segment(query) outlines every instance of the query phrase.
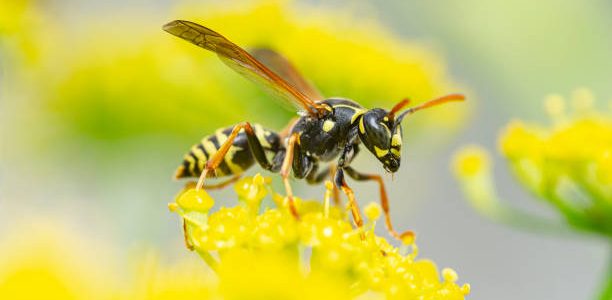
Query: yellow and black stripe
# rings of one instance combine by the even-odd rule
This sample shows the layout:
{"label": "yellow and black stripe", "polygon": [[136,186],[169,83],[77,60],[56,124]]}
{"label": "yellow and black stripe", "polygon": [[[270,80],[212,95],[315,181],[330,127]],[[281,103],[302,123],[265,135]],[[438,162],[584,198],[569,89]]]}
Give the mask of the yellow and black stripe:
{"label": "yellow and black stripe", "polygon": [[[206,136],[197,144],[193,145],[188,153],[184,155],[182,164],[176,169],[175,178],[194,177],[198,177],[204,169],[207,161],[218,151],[231,133],[233,126],[217,130],[214,134]],[[248,144],[246,133],[242,130],[235,138],[229,150],[224,158],[217,168],[214,173],[207,174],[207,177],[220,177],[241,174],[253,165],[255,161]],[[253,128],[256,135],[264,150],[276,151],[280,146],[280,138],[275,132],[265,129],[260,124],[253,124]]]}

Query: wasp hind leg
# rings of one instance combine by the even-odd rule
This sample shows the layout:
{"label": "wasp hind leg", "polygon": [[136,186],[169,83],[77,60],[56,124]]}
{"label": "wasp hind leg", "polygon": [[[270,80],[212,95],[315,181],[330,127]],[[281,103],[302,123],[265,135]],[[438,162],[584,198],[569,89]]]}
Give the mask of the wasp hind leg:
{"label": "wasp hind leg", "polygon": [[[208,190],[222,189],[223,188],[239,180],[242,176],[242,174],[237,174],[239,175],[235,175],[229,179],[224,181],[213,184],[204,184],[202,188]],[[185,188],[190,189],[192,189],[196,187],[197,183],[194,181],[189,181],[185,186]]]}
{"label": "wasp hind leg", "polygon": [[395,231],[392,225],[390,214],[390,210],[389,203],[384,183],[380,175],[370,174],[366,174],[359,172],[351,167],[347,165],[344,169],[349,176],[355,180],[360,181],[376,181],[379,186],[380,200],[381,204],[384,214],[386,227],[390,235],[397,239],[402,241],[414,239],[414,233],[409,230],[399,233]]}
{"label": "wasp hind leg", "polygon": [[[244,129],[247,137],[249,148],[255,159],[264,169],[274,171],[274,166],[270,164],[266,157],[265,151],[253,128],[249,122],[244,122],[234,126],[231,132],[225,141],[220,147],[218,151],[207,161],[195,187],[198,190],[205,187],[204,182],[208,173],[215,170],[221,163],[224,159],[234,142],[240,131]],[[214,188],[219,188],[223,187],[239,178],[239,174],[227,181],[214,185],[210,185]]]}

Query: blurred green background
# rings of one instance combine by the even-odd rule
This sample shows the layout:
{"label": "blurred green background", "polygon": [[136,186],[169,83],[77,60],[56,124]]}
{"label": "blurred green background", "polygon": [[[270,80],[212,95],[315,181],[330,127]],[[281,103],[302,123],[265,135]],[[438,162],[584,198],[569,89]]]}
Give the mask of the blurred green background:
{"label": "blurred green background", "polygon": [[[247,119],[279,130],[293,115],[217,60],[215,56],[162,32],[161,25],[175,18],[195,20],[223,33],[242,46],[272,46],[288,56],[325,94],[352,98],[369,107],[389,107],[405,96],[420,102],[450,92],[464,92],[470,101],[425,112],[404,122],[403,164],[394,181],[387,180],[396,228],[416,230],[421,253],[444,266],[452,266],[465,282],[472,283],[472,299],[585,299],[596,293],[598,280],[605,267],[605,243],[594,239],[540,236],[489,223],[468,208],[448,170],[449,156],[458,145],[475,142],[495,148],[497,131],[511,119],[545,120],[541,99],[550,92],[567,94],[579,86],[589,87],[603,103],[612,97],[612,4],[606,1],[559,0],[495,2],[487,1],[218,1],[18,1],[0,3],[0,235],[22,229],[36,223],[60,223],[91,239],[108,241],[124,260],[127,250],[144,244],[158,249],[168,261],[185,255],[176,217],[167,212],[166,205],[183,184],[170,179],[183,154],[203,136],[219,128]],[[519,206],[545,214],[547,210],[535,204],[500,167],[500,191]],[[373,184],[353,184],[362,205],[377,198]],[[373,157],[364,151],[354,164],[367,171],[383,171]],[[320,198],[324,188],[295,183],[298,195]],[[233,199],[231,189],[214,193],[217,199]]]}

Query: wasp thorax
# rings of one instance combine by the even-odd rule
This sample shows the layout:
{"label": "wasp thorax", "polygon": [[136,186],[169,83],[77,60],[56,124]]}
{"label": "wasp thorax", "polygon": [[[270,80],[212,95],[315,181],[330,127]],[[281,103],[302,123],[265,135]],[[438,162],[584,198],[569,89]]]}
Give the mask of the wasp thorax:
{"label": "wasp thorax", "polygon": [[359,121],[359,134],[361,140],[369,151],[372,152],[383,165],[385,169],[390,172],[396,172],[400,165],[400,159],[402,139],[401,134],[401,128],[400,124],[389,118],[388,112],[382,109],[377,108],[368,111],[364,113]]}

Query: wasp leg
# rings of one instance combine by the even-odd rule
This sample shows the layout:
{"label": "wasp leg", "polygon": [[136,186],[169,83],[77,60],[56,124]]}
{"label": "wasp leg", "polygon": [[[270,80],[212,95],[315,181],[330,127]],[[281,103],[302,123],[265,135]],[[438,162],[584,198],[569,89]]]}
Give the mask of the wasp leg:
{"label": "wasp leg", "polygon": [[[334,179],[334,175],[337,167],[334,165],[328,167],[317,173],[318,166],[316,163],[313,167],[313,169],[306,178],[307,183],[312,184],[319,184],[328,177],[330,178],[333,183]],[[332,192],[332,198],[336,207],[341,205],[340,201],[339,188],[335,185],[333,185]]]}
{"label": "wasp leg", "polygon": [[385,217],[385,221],[386,227],[391,236],[399,240],[403,240],[409,237],[413,237],[414,233],[409,230],[399,233],[395,231],[392,225],[390,214],[390,210],[389,203],[384,183],[381,176],[373,174],[367,174],[361,173],[349,166],[343,168],[349,176],[355,180],[360,181],[368,181],[372,180],[377,182],[379,186],[380,200],[381,204]]}
{"label": "wasp leg", "polygon": [[[242,174],[238,174],[229,179],[225,181],[214,184],[208,185],[205,184],[203,187],[204,189],[209,190],[217,189],[221,189],[234,182],[241,178]],[[190,181],[185,185],[185,189],[192,189],[196,187],[196,182]]]}
{"label": "wasp leg", "polygon": [[[333,185],[332,196],[334,203],[337,206],[341,206],[340,192],[337,186],[335,185]],[[337,166],[335,165],[331,165],[328,171],[329,175],[329,176],[332,182],[334,181],[334,176],[336,172],[337,168]]]}
{"label": "wasp leg", "polygon": [[293,149],[294,154],[293,158],[292,167],[294,177],[298,179],[306,178],[311,176],[311,174],[316,173],[317,162],[313,158],[306,155],[301,152],[301,146],[298,141],[294,146],[294,151]]}
{"label": "wasp leg", "polygon": [[221,189],[232,183],[236,182],[237,180],[241,178],[242,174],[238,174],[229,179],[225,181],[213,184],[208,185],[204,185],[203,188],[209,190],[217,189]]}
{"label": "wasp leg", "polygon": [[287,194],[289,210],[295,218],[299,220],[299,215],[296,208],[291,187],[290,185],[289,178],[290,173],[293,162],[293,158],[295,150],[295,146],[298,142],[299,137],[297,133],[295,133],[290,136],[286,150],[280,173],[282,177],[285,188]]}
{"label": "wasp leg", "polygon": [[[318,169],[318,163],[314,162],[311,172],[306,176],[307,183],[312,185],[319,184],[326,178],[330,178],[333,183],[334,180],[334,176],[336,168],[335,165],[330,166],[324,169],[319,172]],[[340,207],[339,190],[336,185],[333,185],[332,190],[332,197],[335,205]]]}
{"label": "wasp leg", "polygon": [[[336,166],[334,165],[328,167],[319,172],[318,171],[318,163],[313,163],[313,167],[312,169],[306,178],[307,183],[312,184],[320,184],[324,179],[329,177],[333,183]],[[332,192],[332,197],[335,205],[338,206],[340,205],[339,193],[339,189],[334,184]]]}
{"label": "wasp leg", "polygon": [[330,170],[330,168],[325,168],[322,172],[318,172],[319,165],[315,162],[310,172],[305,178],[308,184],[318,184],[322,182],[329,174]]}
{"label": "wasp leg", "polygon": [[360,237],[363,241],[365,238],[365,234],[361,229],[363,225],[363,219],[361,214],[360,209],[355,199],[354,192],[346,183],[344,176],[343,168],[337,168],[335,175],[335,184],[340,187],[342,191],[346,194],[354,221],[355,224],[360,231]]}
{"label": "wasp leg", "polygon": [[[204,181],[208,172],[213,171],[218,167],[231,147],[236,137],[243,128],[246,134],[250,150],[258,163],[266,170],[273,170],[273,165],[266,159],[265,151],[253,129],[249,121],[235,125],[230,134],[218,150],[206,163],[205,167],[200,176],[195,189],[201,189],[204,185]],[[229,181],[218,184],[222,187],[230,183],[238,178],[233,178]]]}

